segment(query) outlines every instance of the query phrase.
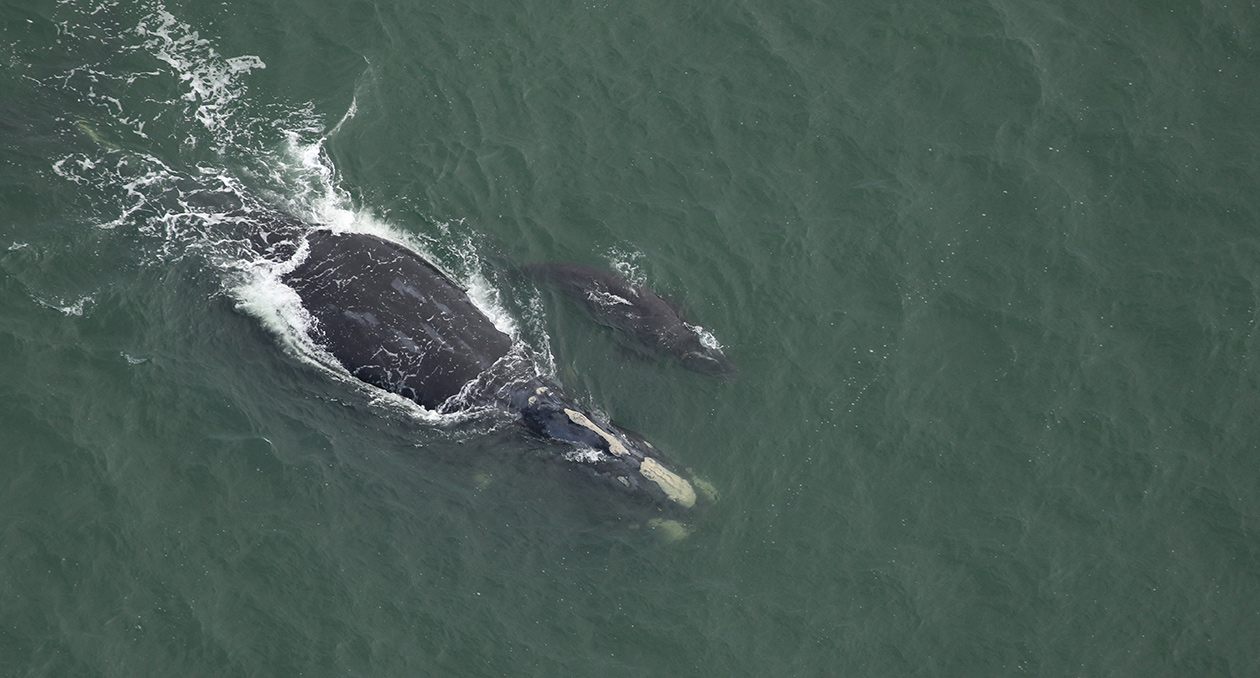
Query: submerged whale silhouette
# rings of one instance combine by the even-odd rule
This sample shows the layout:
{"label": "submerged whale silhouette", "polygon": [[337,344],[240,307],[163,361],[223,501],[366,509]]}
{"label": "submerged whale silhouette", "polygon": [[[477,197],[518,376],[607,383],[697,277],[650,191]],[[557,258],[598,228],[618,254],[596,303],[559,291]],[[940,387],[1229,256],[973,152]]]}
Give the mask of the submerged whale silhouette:
{"label": "submerged whale silhouette", "polygon": [[649,350],[673,358],[686,368],[702,373],[727,379],[735,377],[738,371],[711,334],[686,318],[678,307],[644,286],[632,283],[608,271],[580,264],[564,263],[541,263],[523,266],[519,270],[531,279],[552,284],[564,294],[580,303],[599,323],[624,333]]}
{"label": "submerged whale silhouette", "polygon": [[531,349],[500,331],[455,282],[418,254],[397,243],[373,235],[314,229],[299,234],[307,247],[292,237],[301,223],[287,215],[253,215],[270,227],[251,231],[251,248],[276,261],[293,260],[297,265],[281,279],[297,293],[314,322],[308,334],[356,378],[442,413],[494,405],[517,415],[528,431],[567,444],[560,457],[621,489],[664,506],[690,508],[697,502],[695,485],[669,466],[656,447],[637,434],[612,424],[578,405],[555,384],[536,374]]}

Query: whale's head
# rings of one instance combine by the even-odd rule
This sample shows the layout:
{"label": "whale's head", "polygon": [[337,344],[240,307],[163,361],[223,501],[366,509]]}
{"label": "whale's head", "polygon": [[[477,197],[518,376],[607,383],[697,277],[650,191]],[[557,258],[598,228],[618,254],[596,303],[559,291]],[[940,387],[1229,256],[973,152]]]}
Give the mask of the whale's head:
{"label": "whale's head", "polygon": [[678,359],[681,364],[691,370],[707,375],[729,380],[738,376],[738,369],[732,361],[720,350],[706,350],[690,350],[682,353]]}
{"label": "whale's head", "polygon": [[542,436],[569,443],[571,447],[561,454],[564,460],[585,469],[594,475],[631,494],[647,498],[664,507],[690,509],[697,503],[697,487],[684,474],[674,469],[654,446],[640,435],[612,424],[578,408],[551,386],[535,385],[516,395],[514,404],[527,428]]}
{"label": "whale's head", "polygon": [[674,336],[670,338],[671,350],[681,364],[691,370],[724,379],[734,379],[738,374],[738,368],[725,354],[721,345],[709,331],[702,327],[684,321],[681,327],[676,329]]}

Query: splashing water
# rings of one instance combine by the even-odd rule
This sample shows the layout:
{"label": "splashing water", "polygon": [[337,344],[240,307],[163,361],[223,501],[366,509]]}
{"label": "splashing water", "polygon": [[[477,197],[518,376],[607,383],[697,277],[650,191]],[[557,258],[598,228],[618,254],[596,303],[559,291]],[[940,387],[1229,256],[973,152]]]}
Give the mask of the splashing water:
{"label": "splashing water", "polygon": [[[42,84],[75,97],[86,88],[98,114],[91,120],[66,121],[92,145],[52,160],[53,175],[100,197],[95,228],[139,234],[143,242],[138,258],[148,265],[164,266],[188,256],[198,256],[222,272],[222,291],[234,300],[237,309],[259,320],[292,356],[359,390],[370,402],[433,422],[448,422],[464,417],[430,412],[401,397],[367,387],[347,373],[335,359],[310,338],[311,318],[282,277],[306,256],[304,244],[291,260],[279,263],[257,256],[229,227],[241,221],[239,209],[277,210],[295,215],[303,222],[332,230],[368,233],[403,244],[444,269],[501,331],[519,341],[519,325],[504,308],[498,290],[482,272],[483,262],[470,238],[457,243],[450,261],[434,255],[433,243],[450,250],[451,225],[436,221],[434,237],[404,232],[357,205],[343,188],[324,146],[328,136],[357,113],[354,100],[330,133],[313,112],[313,105],[253,101],[248,85],[251,75],[267,66],[255,55],[223,56],[214,44],[157,2],[114,8],[117,25],[102,25],[99,7],[82,8],[70,1],[61,8],[78,16],[62,22],[65,40],[108,41],[114,49],[112,59],[124,59],[139,66],[119,76],[120,69],[82,63]],[[65,313],[81,314],[89,295],[76,304],[53,304]],[[555,370],[549,349],[540,354],[538,369]],[[162,139],[179,140],[174,154],[152,142]],[[76,28],[96,21],[93,32]]]}

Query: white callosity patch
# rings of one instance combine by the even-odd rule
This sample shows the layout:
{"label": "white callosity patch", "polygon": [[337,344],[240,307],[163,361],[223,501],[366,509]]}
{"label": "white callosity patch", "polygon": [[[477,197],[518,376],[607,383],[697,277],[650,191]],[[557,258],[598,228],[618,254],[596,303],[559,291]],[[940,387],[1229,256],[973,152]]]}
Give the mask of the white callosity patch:
{"label": "white callosity patch", "polygon": [[647,478],[659,485],[669,498],[683,507],[688,508],[693,507],[697,498],[693,487],[689,482],[666,468],[654,459],[649,457],[644,459],[640,467],[640,472]]}
{"label": "white callosity patch", "polygon": [[585,415],[580,412],[566,408],[564,411],[571,421],[580,426],[590,429],[606,441],[609,446],[609,451],[618,456],[631,456],[629,450],[625,447],[623,443],[594,423]]}
{"label": "white callosity patch", "polygon": [[[695,504],[696,496],[694,489],[689,482],[666,468],[656,460],[650,457],[645,457],[640,464],[640,474],[657,484],[671,500],[686,508],[690,508]],[[580,412],[565,408],[565,413],[573,423],[593,431],[608,443],[610,452],[618,456],[630,456],[629,450],[615,437],[596,425],[585,415]]]}

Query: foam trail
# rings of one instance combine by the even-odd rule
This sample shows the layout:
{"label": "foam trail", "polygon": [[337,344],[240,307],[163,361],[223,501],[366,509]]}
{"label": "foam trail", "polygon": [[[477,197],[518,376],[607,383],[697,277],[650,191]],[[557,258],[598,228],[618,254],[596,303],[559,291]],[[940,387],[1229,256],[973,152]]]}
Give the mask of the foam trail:
{"label": "foam trail", "polygon": [[[66,26],[101,25],[82,41],[106,39],[132,62],[153,65],[124,75],[104,76],[119,70],[87,63],[49,85],[76,95],[86,90],[99,111],[97,118],[72,122],[94,147],[53,160],[54,175],[107,196],[95,226],[108,230],[133,230],[149,239],[138,255],[153,265],[167,265],[183,257],[198,256],[223,272],[223,292],[233,299],[238,309],[260,320],[290,355],[359,390],[371,401],[439,424],[463,417],[431,413],[405,399],[367,386],[352,377],[309,336],[311,322],[295,292],[283,283],[283,277],[306,253],[300,249],[292,261],[277,263],[259,256],[241,234],[240,208],[288,212],[314,227],[368,233],[400,243],[434,263],[467,290],[474,304],[503,332],[520,341],[520,327],[504,306],[499,291],[481,271],[484,264],[471,237],[457,235],[450,224],[432,221],[433,235],[409,233],[356,204],[345,189],[325,147],[331,137],[358,114],[356,99],[329,131],[310,106],[256,101],[248,87],[251,74],[267,66],[257,55],[222,55],[215,44],[158,2],[111,6],[119,27],[111,27],[93,8],[68,0],[60,8],[81,15],[65,22]],[[178,140],[178,154],[150,149],[154,138]],[[555,371],[549,349],[541,352],[539,370]]]}

